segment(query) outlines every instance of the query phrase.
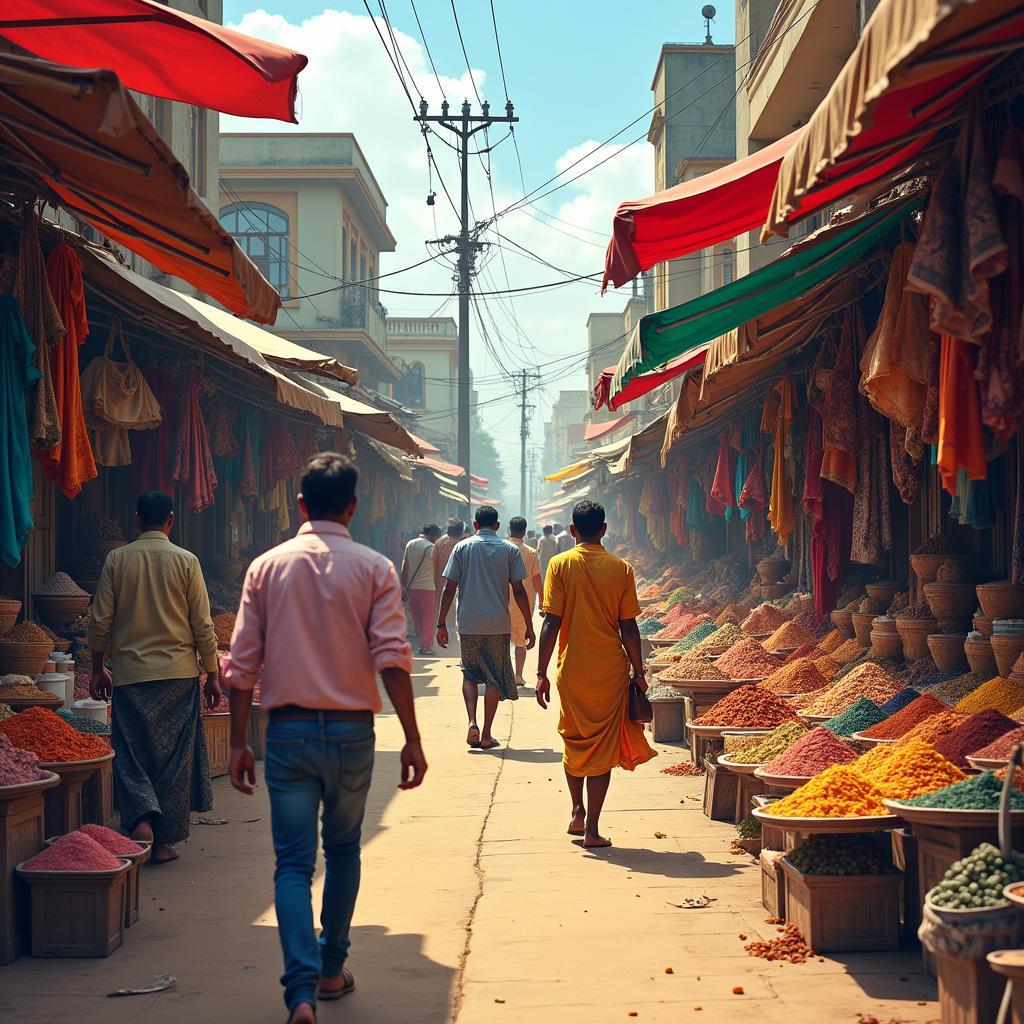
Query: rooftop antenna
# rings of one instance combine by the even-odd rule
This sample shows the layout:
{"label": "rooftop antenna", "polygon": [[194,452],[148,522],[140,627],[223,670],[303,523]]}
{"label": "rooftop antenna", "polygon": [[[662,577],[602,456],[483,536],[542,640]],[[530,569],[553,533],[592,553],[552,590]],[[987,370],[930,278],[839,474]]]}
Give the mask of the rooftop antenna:
{"label": "rooftop antenna", "polygon": [[717,13],[716,8],[711,4],[706,4],[701,11],[701,16],[704,18],[706,26],[706,37],[703,45],[712,45],[713,41],[711,33],[711,25]]}

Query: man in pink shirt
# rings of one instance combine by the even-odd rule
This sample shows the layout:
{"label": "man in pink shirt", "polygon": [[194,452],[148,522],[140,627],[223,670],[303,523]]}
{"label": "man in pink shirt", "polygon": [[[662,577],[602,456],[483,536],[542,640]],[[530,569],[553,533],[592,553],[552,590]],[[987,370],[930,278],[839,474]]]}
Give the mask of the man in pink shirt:
{"label": "man in pink shirt", "polygon": [[[390,560],[353,541],[347,527],[355,512],[358,472],[351,460],[330,451],[312,457],[302,480],[298,506],[304,522],[297,536],[255,559],[247,572],[225,676],[231,704],[231,780],[236,790],[251,795],[255,783],[254,756],[246,741],[253,687],[263,666],[262,707],[269,710],[265,770],[276,859],[275,903],[285,964],[284,985],[289,1024],[315,1024],[316,1000],[335,1000],[354,991],[354,976],[344,965],[350,944],[349,929],[360,880],[360,834],[374,758],[374,713],[382,709],[376,676],[380,674],[405,734],[399,789],[418,787],[427,769],[417,728],[410,677],[412,662],[398,577]],[[313,922],[310,887],[317,855],[317,827],[320,804],[326,870],[319,944]]]}

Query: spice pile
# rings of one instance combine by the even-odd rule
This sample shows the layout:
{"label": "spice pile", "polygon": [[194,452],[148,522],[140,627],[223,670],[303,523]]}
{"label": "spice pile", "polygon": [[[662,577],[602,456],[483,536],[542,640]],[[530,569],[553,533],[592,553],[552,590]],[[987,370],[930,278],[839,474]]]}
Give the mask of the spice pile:
{"label": "spice pile", "polygon": [[1024,685],[1013,680],[995,676],[965,696],[954,705],[955,710],[964,714],[972,714],[987,709],[994,709],[1008,715],[1024,704]]}
{"label": "spice pile", "polygon": [[1000,760],[1009,760],[1016,746],[1024,742],[1024,727],[1008,731],[991,743],[973,752],[973,756],[983,759]]}
{"label": "spice pile", "polygon": [[695,645],[692,649],[694,653],[711,656],[724,654],[736,643],[744,638],[744,634],[737,625],[727,624],[716,629],[716,631]]}
{"label": "spice pile", "polygon": [[1008,858],[1004,858],[996,847],[989,843],[983,843],[964,858],[955,862],[945,873],[941,882],[928,893],[928,900],[937,906],[960,910],[1006,906],[1008,902],[1002,892],[1006,885],[1024,879],[1024,855],[1012,850]]}
{"label": "spice pile", "polygon": [[787,616],[776,607],[768,603],[763,603],[754,609],[750,614],[741,624],[743,631],[749,635],[769,635],[788,620]]}
{"label": "spice pile", "polygon": [[759,684],[763,689],[776,694],[794,694],[807,693],[821,689],[830,683],[817,669],[810,659],[802,659],[794,662],[789,662],[766,678]]}
{"label": "spice pile", "polygon": [[771,961],[784,961],[792,963],[804,963],[815,955],[813,949],[807,945],[803,935],[794,924],[785,924],[778,927],[779,937],[768,941],[760,940],[748,943],[743,948],[751,956]]}
{"label": "spice pile", "polygon": [[693,725],[747,728],[770,728],[795,718],[795,714],[784,701],[754,686],[746,685],[738,688],[721,699],[702,715],[694,721]]}
{"label": "spice pile", "polygon": [[660,673],[660,678],[671,680],[727,681],[728,677],[708,660],[690,652],[680,656],[678,660],[667,669]]}
{"label": "spice pile", "polygon": [[[665,685],[659,685],[650,688],[646,691],[646,695],[649,701],[654,702],[673,700],[683,701],[683,694],[673,686]],[[230,704],[222,696],[221,700],[215,708],[211,709],[210,713],[220,713],[218,710],[223,703],[227,703],[226,710],[230,712]]]}
{"label": "spice pile", "polygon": [[926,539],[912,554],[937,554],[960,555],[965,553],[962,548],[946,535],[938,533]]}
{"label": "spice pile", "polygon": [[894,617],[897,621],[916,620],[926,620],[934,618],[928,603],[923,601],[914,605],[910,605],[901,609],[895,613]]}
{"label": "spice pile", "polygon": [[827,715],[831,717],[839,714],[862,696],[880,704],[898,692],[899,686],[889,673],[878,666],[868,663],[858,667],[842,680],[832,684],[805,707],[805,713],[813,715]]}
{"label": "spice pile", "polygon": [[950,680],[941,683],[928,690],[931,694],[946,705],[952,707],[964,697],[976,690],[991,677],[987,673],[969,672],[957,676]]}
{"label": "spice pile", "polygon": [[663,629],[665,624],[661,621],[653,617],[645,619],[638,624],[639,631],[642,637],[650,637],[659,632]]}
{"label": "spice pile", "polygon": [[50,710],[39,707],[32,707],[0,723],[0,733],[4,733],[14,745],[33,752],[45,763],[75,762],[95,759],[110,753],[110,745],[98,736],[90,736],[77,731]]}
{"label": "spice pile", "polygon": [[44,775],[37,766],[38,759],[34,753],[15,746],[9,740],[6,735],[0,734],[0,786],[20,785],[38,780]]}
{"label": "spice pile", "polygon": [[818,641],[818,647],[827,654],[829,654],[834,651],[846,641],[845,635],[837,628],[833,629]]}
{"label": "spice pile", "polygon": [[212,621],[217,640],[217,644],[218,648],[225,651],[230,650],[230,644],[236,620],[236,614],[231,612],[225,612],[213,617]]}
{"label": "spice pile", "polygon": [[784,664],[789,664],[795,661],[805,658],[811,661],[823,657],[825,653],[813,640],[801,645],[784,657]]}
{"label": "spice pile", "polygon": [[[858,758],[857,752],[825,727],[816,727],[765,764],[763,770],[767,775],[798,778],[812,778],[834,765],[851,763]],[[750,751],[744,751],[743,756],[747,755]]]}
{"label": "spice pile", "polygon": [[109,724],[97,720],[85,715],[76,714],[68,710],[58,709],[56,714],[79,732],[100,735],[109,735],[111,731]]}
{"label": "spice pile", "polygon": [[885,716],[878,706],[866,697],[861,697],[842,712],[824,723],[825,727],[839,736],[850,736],[859,733],[884,720]]}
{"label": "spice pile", "polygon": [[815,668],[827,679],[831,679],[836,673],[840,667],[838,663],[832,659],[831,655],[826,655],[814,661]]}
{"label": "spice pile", "polygon": [[[1003,784],[992,772],[984,772],[976,776],[970,777],[941,789],[906,800],[908,804],[919,807],[943,809],[974,810],[984,810],[995,811],[999,809]],[[1010,806],[1012,810],[1024,810],[1024,794],[1014,789],[1010,795]]]}
{"label": "spice pile", "polygon": [[753,737],[749,745],[744,745],[742,749],[730,755],[730,760],[740,764],[767,764],[805,735],[806,727],[796,720],[786,722],[778,726],[766,735]]}
{"label": "spice pile", "polygon": [[963,773],[930,745],[921,741],[915,741],[898,750],[893,750],[878,764],[866,770],[858,765],[864,777],[873,783],[888,799],[907,799],[940,790],[964,779]]}
{"label": "spice pile", "polygon": [[894,741],[893,746],[897,748],[915,740],[921,740],[933,744],[967,721],[967,717],[947,709],[928,716],[908,732]]}
{"label": "spice pile", "polygon": [[65,596],[88,597],[87,592],[80,588],[67,573],[60,571],[51,576],[34,592],[39,595],[52,596]]}
{"label": "spice pile", "polygon": [[672,776],[689,777],[702,776],[705,772],[704,767],[692,764],[691,762],[681,762],[661,769],[661,773]]}
{"label": "spice pile", "polygon": [[813,638],[822,638],[831,631],[831,622],[826,618],[818,618],[814,613],[807,611],[801,611],[793,620],[794,623],[803,629]]}
{"label": "spice pile", "polygon": [[801,818],[882,816],[889,813],[882,802],[883,796],[876,786],[864,778],[850,765],[835,764],[796,790],[769,806],[770,813],[775,816]]}
{"label": "spice pile", "polygon": [[865,646],[855,639],[846,639],[838,646],[827,654],[837,665],[843,665],[857,657],[865,652]]}
{"label": "spice pile", "polygon": [[125,862],[107,850],[91,836],[81,831],[74,831],[61,837],[24,863],[24,868],[37,871],[59,871],[63,872],[76,871],[90,872],[97,871],[114,871],[124,866]]}
{"label": "spice pile", "polygon": [[11,630],[0,638],[0,643],[11,644],[47,644],[52,647],[52,640],[39,626],[32,622],[26,620],[19,623]]}
{"label": "spice pile", "polygon": [[987,709],[971,716],[959,726],[935,743],[937,750],[960,768],[969,768],[966,755],[986,746],[1004,734],[1016,728],[1019,723],[993,709]]}
{"label": "spice pile", "polygon": [[781,659],[769,654],[757,640],[747,637],[732,646],[716,663],[717,667],[733,679],[762,679],[770,675],[781,666]]}
{"label": "spice pile", "polygon": [[942,703],[930,694],[925,694],[918,697],[901,710],[863,732],[865,736],[874,739],[896,739],[904,735],[931,716],[945,712],[946,708]]}
{"label": "spice pile", "polygon": [[919,691],[911,687],[905,687],[888,700],[881,705],[881,709],[885,715],[890,716],[900,711],[918,699],[921,694]]}
{"label": "spice pile", "polygon": [[892,872],[893,868],[890,854],[885,852],[870,835],[860,834],[845,835],[813,835],[786,854],[786,860],[802,874],[811,875],[840,875],[844,876],[875,875]]}
{"label": "spice pile", "polygon": [[89,836],[105,849],[116,856],[131,856],[142,852],[144,848],[126,836],[99,824],[90,823],[81,826],[77,831]]}
{"label": "spice pile", "polygon": [[674,652],[679,651],[685,652],[691,650],[699,643],[715,632],[717,628],[713,622],[708,621],[700,624],[692,629],[686,636],[670,649]]}
{"label": "spice pile", "polygon": [[813,637],[804,629],[795,622],[787,621],[778,627],[764,642],[764,648],[770,652],[776,652],[783,649],[797,648],[802,644],[812,641]]}
{"label": "spice pile", "polygon": [[[59,705],[63,702],[60,696],[40,688],[28,676],[7,676],[0,679],[0,701],[23,700],[28,699],[50,701],[55,704]],[[28,680],[24,682],[5,682],[4,679]]]}

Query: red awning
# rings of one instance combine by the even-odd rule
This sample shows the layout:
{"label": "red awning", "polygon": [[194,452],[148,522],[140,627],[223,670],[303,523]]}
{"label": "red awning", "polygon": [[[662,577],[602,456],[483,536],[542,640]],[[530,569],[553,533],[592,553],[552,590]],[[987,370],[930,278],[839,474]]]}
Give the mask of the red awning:
{"label": "red awning", "polygon": [[127,87],[143,93],[237,115],[296,122],[295,105],[298,73],[307,65],[307,56],[275,44],[262,41],[150,0],[16,0],[0,20],[0,36],[47,60],[82,68],[111,68]]}
{"label": "red awning", "polygon": [[[451,477],[458,479],[465,475],[465,470],[460,466],[429,457],[425,457],[417,463]],[[488,487],[489,479],[470,473],[470,480],[473,485],[484,488]]]}
{"label": "red awning", "polygon": [[416,435],[410,431],[409,433],[420,449],[425,455],[441,455],[440,449],[439,449],[428,441]]}
{"label": "red awning", "polygon": [[660,369],[632,377],[625,388],[612,398],[610,398],[613,379],[617,369],[616,365],[606,368],[602,373],[594,389],[593,402],[595,408],[607,407],[616,410],[688,372],[687,371],[703,364],[712,342],[707,342],[687,351]]}
{"label": "red awning", "polygon": [[589,442],[598,440],[607,436],[613,433],[618,429],[628,423],[634,418],[635,414],[631,412],[610,421],[587,424],[584,434],[584,439]]}
{"label": "red awning", "polygon": [[613,221],[613,233],[607,249],[602,293],[611,281],[618,288],[655,264],[691,253],[762,226],[782,160],[793,146],[800,133],[799,129],[786,137],[743,159],[643,199],[620,203]]}

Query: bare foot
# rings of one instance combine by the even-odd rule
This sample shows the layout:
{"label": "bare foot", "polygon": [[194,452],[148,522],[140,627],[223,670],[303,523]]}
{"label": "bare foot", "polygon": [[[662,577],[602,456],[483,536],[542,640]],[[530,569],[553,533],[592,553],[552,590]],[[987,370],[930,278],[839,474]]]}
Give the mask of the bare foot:
{"label": "bare foot", "polygon": [[292,1010],[288,1020],[288,1024],[316,1024],[317,1019],[314,1007],[308,1003],[304,1002],[299,1004]]}
{"label": "bare foot", "polygon": [[130,834],[130,838],[137,842],[145,842],[152,843],[154,838],[152,826],[148,820],[142,820]]}
{"label": "bare foot", "polygon": [[583,845],[585,849],[604,848],[611,847],[613,842],[609,839],[596,834],[591,834],[587,833],[584,838]]}
{"label": "bare foot", "polygon": [[582,808],[575,811],[566,833],[573,836],[585,836],[585,812]]}

